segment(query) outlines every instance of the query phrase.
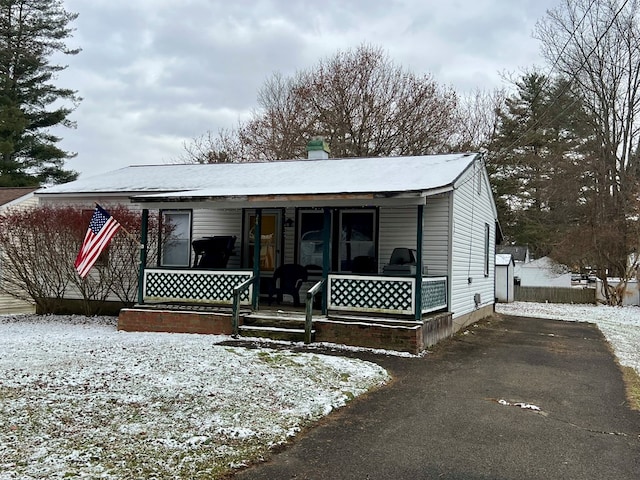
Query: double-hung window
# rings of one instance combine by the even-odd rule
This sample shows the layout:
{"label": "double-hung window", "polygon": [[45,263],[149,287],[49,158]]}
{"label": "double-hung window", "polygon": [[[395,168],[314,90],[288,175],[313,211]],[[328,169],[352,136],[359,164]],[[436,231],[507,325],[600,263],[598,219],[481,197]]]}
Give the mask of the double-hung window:
{"label": "double-hung window", "polygon": [[161,266],[170,267],[188,267],[190,264],[191,253],[190,249],[191,237],[191,211],[181,210],[174,210],[172,211],[162,211],[162,245],[160,262]]}

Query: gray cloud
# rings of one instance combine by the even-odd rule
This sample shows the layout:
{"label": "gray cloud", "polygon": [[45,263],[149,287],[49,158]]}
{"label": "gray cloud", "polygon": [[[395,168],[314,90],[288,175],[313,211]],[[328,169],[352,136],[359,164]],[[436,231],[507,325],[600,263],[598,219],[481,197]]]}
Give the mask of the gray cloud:
{"label": "gray cloud", "polygon": [[539,63],[537,43],[530,38],[533,25],[557,1],[455,0],[449,2],[416,0],[328,0],[323,2],[276,0],[239,1],[205,0],[63,0],[67,9],[81,14],[75,23],[76,31],[70,45],[84,48],[80,55],[62,60],[70,65],[57,79],[59,85],[76,89],[84,99],[73,115],[78,129],[55,131],[63,137],[62,147],[79,153],[67,166],[88,175],[132,164],[169,162],[181,154],[183,142],[206,132],[233,127],[256,106],[257,91],[267,78],[277,71],[287,75],[312,66],[320,59],[366,42],[384,48],[398,65],[422,73],[430,73],[439,82],[461,91],[500,87],[500,71],[513,71]]}

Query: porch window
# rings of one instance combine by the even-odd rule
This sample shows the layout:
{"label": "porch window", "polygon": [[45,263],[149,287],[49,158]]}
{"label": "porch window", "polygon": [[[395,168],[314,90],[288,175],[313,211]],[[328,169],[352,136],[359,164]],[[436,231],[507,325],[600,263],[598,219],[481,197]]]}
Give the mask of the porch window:
{"label": "porch window", "polygon": [[375,210],[346,210],[340,212],[340,220],[339,271],[357,271],[364,274],[364,272],[360,265],[368,265],[367,270],[371,270],[375,264],[375,235],[376,231],[375,218]]}
{"label": "porch window", "polygon": [[311,210],[300,211],[298,224],[300,229],[298,233],[300,240],[299,259],[299,263],[305,267],[314,266],[321,270],[323,265],[323,255],[324,243],[323,239],[324,215],[323,211]]}
{"label": "porch window", "polygon": [[163,238],[162,239],[161,266],[170,267],[186,267],[190,266],[191,251],[190,249],[191,237],[191,211],[162,211]]}

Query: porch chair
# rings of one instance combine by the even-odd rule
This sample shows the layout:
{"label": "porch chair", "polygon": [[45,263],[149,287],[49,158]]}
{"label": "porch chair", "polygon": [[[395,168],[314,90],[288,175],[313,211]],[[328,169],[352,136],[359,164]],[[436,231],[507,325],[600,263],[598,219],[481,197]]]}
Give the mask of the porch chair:
{"label": "porch chair", "polygon": [[268,300],[270,306],[275,295],[278,303],[282,303],[284,293],[293,296],[294,307],[300,306],[300,302],[299,291],[303,283],[308,280],[308,274],[306,268],[298,264],[283,264],[275,270],[269,287]]}
{"label": "porch chair", "polygon": [[229,258],[233,252],[234,244],[235,246],[236,236],[216,236],[212,237],[206,237],[192,241],[192,245],[195,253],[193,268],[226,268]]}

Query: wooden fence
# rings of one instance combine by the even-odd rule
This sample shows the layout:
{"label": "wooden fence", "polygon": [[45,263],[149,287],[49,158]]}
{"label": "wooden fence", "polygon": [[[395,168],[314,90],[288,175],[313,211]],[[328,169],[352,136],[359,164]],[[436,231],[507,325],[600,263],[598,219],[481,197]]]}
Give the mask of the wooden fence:
{"label": "wooden fence", "polygon": [[514,300],[517,301],[547,303],[565,303],[592,304],[596,303],[596,288],[573,288],[551,287],[525,287],[516,285],[514,288]]}

